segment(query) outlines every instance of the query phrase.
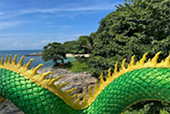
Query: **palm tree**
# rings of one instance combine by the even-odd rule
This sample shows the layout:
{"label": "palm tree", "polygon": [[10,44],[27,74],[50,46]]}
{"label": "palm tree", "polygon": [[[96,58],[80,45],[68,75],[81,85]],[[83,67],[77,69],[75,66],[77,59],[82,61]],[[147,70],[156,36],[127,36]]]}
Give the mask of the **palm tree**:
{"label": "palm tree", "polygon": [[90,53],[91,53],[93,49],[94,45],[93,38],[90,36],[80,36],[78,41],[81,47],[87,50],[89,54]]}

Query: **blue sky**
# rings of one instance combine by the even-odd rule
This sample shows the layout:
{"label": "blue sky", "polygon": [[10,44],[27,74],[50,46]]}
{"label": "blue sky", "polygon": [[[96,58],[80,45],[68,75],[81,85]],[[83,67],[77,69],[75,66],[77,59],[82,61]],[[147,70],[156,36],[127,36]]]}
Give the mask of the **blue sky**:
{"label": "blue sky", "polygon": [[95,32],[99,26],[100,20],[113,11],[115,11],[115,5],[123,4],[124,0],[0,0],[0,50],[13,50],[38,49],[42,49],[46,45],[51,42],[58,42],[62,43],[66,41],[76,40],[79,36],[84,35],[88,35],[92,32]]}

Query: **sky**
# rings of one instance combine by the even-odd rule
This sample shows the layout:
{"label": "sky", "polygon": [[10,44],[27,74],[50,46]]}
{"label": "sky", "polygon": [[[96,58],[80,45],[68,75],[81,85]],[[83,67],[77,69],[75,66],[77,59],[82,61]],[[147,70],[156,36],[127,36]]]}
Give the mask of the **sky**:
{"label": "sky", "polygon": [[123,4],[124,0],[0,0],[0,50],[26,50],[43,49],[43,47],[49,43],[56,42],[65,43],[63,42],[77,40],[80,36],[85,35],[89,35],[93,32],[96,32],[99,26],[99,21],[103,18],[108,14],[116,10],[115,5]]}

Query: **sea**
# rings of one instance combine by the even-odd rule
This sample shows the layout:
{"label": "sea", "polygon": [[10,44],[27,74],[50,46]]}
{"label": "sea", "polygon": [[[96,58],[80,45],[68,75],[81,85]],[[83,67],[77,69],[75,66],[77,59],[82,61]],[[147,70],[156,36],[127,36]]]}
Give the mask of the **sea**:
{"label": "sea", "polygon": [[[12,56],[12,61],[14,57],[16,55],[18,55],[17,58],[17,62],[19,62],[19,61],[22,56],[30,54],[35,53],[41,52],[43,50],[2,50],[4,51],[0,51],[0,59],[3,55],[4,57],[4,61],[6,57],[8,54],[8,59],[11,54]],[[25,56],[24,61],[23,59],[23,64],[24,64],[28,63],[30,59],[34,59],[34,60],[30,66],[30,69],[35,67],[39,65],[40,64],[44,64],[41,68],[49,67],[53,65],[53,64],[52,60],[47,61],[45,62],[42,58],[42,56]],[[71,62],[77,59],[73,58],[67,58],[66,60],[65,58],[65,62],[66,64],[69,60]]]}

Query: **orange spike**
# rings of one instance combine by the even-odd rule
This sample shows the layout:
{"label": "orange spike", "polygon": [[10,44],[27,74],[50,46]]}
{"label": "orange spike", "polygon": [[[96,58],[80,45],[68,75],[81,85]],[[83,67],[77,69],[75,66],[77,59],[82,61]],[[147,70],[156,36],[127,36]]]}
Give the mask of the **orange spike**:
{"label": "orange spike", "polygon": [[34,59],[30,59],[28,63],[26,64],[26,68],[29,69],[29,67]]}
{"label": "orange spike", "polygon": [[61,78],[63,78],[58,76],[57,78],[53,78],[51,81],[52,84],[55,84],[53,83],[57,81]]}
{"label": "orange spike", "polygon": [[118,66],[117,68],[118,62],[116,62],[114,70],[114,74],[117,74]]}
{"label": "orange spike", "polygon": [[157,63],[157,61],[159,57],[160,53],[161,55],[161,50],[160,52],[156,53],[154,57],[152,58],[151,62],[156,63]]}
{"label": "orange spike", "polygon": [[17,64],[20,66],[22,65],[23,61],[23,60],[25,57],[26,56],[22,56],[20,60]]}
{"label": "orange spike", "polygon": [[66,91],[67,94],[69,94],[73,92],[74,91],[76,91],[76,89],[74,88],[71,89]]}
{"label": "orange spike", "polygon": [[108,71],[108,76],[106,77],[111,78],[111,67]]}
{"label": "orange spike", "polygon": [[80,94],[75,93],[77,94],[75,94],[69,97],[72,99],[74,99]]}
{"label": "orange spike", "polygon": [[169,56],[165,59],[165,63],[167,67],[168,66],[170,65],[170,53]]}
{"label": "orange spike", "polygon": [[125,69],[125,65],[126,57],[122,62],[121,68],[122,70]]}
{"label": "orange spike", "polygon": [[100,84],[104,83],[103,73],[101,73],[100,78]]}
{"label": "orange spike", "polygon": [[59,86],[60,89],[70,83],[71,82],[67,82],[60,84],[60,88]]}
{"label": "orange spike", "polygon": [[8,63],[10,64],[12,60],[12,55],[10,55]]}
{"label": "orange spike", "polygon": [[79,104],[80,102],[81,94],[79,94],[78,97],[74,102],[75,104]]}
{"label": "orange spike", "polygon": [[142,64],[144,63],[146,59],[147,53],[145,53],[140,61],[141,65]]}
{"label": "orange spike", "polygon": [[135,55],[134,55],[131,57],[130,66],[134,66],[134,65],[135,59],[134,61]]}
{"label": "orange spike", "polygon": [[99,87],[97,82],[98,82],[97,78],[95,81],[95,89],[93,90],[98,90]]}
{"label": "orange spike", "polygon": [[1,65],[3,65],[4,60],[4,56],[2,56],[1,59]]}
{"label": "orange spike", "polygon": [[91,88],[91,85],[89,85],[88,89],[88,93],[90,96],[94,96],[93,95]]}
{"label": "orange spike", "polygon": [[6,64],[8,61],[8,56],[7,54],[5,61]]}
{"label": "orange spike", "polygon": [[54,73],[52,71],[48,71],[48,72],[42,74],[40,78],[45,79],[46,75],[47,77],[48,75]]}
{"label": "orange spike", "polygon": [[41,69],[39,68],[45,64],[39,64],[36,68],[35,67],[33,71],[35,75],[36,74],[38,69]]}
{"label": "orange spike", "polygon": [[82,103],[86,103],[87,101],[86,94],[86,90],[83,94],[83,99]]}
{"label": "orange spike", "polygon": [[147,62],[150,62],[151,61],[150,57]]}
{"label": "orange spike", "polygon": [[12,63],[12,64],[16,65],[17,56],[19,55],[15,55],[13,60]]}

